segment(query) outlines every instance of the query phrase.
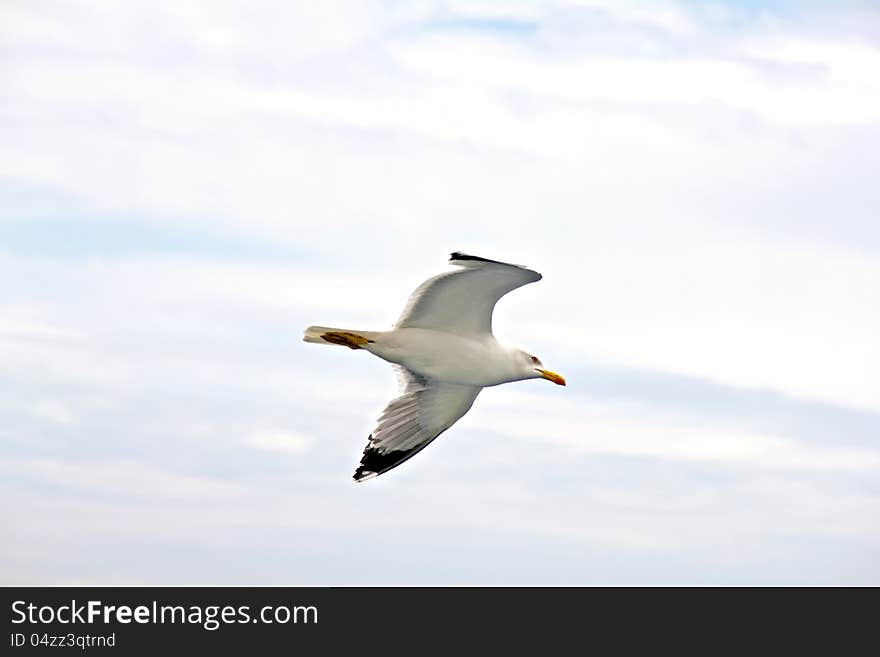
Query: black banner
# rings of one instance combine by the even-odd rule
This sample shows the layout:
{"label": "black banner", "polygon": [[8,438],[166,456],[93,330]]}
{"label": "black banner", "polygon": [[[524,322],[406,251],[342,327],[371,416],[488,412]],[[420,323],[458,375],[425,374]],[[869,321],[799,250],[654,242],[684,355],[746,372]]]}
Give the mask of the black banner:
{"label": "black banner", "polygon": [[875,591],[851,589],[745,589],[399,588],[105,588],[74,587],[68,588],[3,588],[6,654],[69,654],[73,652],[128,654],[218,650],[246,653],[266,649],[331,651],[341,648],[361,652],[415,652],[431,648],[463,646],[476,639],[500,646],[518,647],[525,640],[552,645],[635,647],[681,639],[692,642],[706,636],[726,646],[739,645],[747,649],[758,636],[787,648],[808,638],[814,648],[838,621],[847,627],[826,645],[836,651],[857,646],[860,627],[866,633],[872,622]]}

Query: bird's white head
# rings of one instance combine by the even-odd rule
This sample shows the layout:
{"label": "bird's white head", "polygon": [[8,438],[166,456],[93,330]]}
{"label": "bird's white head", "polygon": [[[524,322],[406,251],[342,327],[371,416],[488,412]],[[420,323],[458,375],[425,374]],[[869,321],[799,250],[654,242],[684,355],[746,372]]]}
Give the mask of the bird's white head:
{"label": "bird's white head", "polygon": [[523,378],[541,378],[549,380],[558,385],[566,386],[566,380],[559,374],[545,368],[539,357],[524,351],[519,351],[518,363],[522,371]]}

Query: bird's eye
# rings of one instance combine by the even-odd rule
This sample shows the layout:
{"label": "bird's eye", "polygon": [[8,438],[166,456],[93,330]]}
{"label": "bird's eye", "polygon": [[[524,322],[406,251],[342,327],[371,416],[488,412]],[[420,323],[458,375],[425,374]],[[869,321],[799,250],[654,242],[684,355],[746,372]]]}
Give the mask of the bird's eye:
{"label": "bird's eye", "polygon": [[532,363],[537,364],[541,363],[540,362],[540,361],[537,357],[533,356],[531,356],[531,359]]}

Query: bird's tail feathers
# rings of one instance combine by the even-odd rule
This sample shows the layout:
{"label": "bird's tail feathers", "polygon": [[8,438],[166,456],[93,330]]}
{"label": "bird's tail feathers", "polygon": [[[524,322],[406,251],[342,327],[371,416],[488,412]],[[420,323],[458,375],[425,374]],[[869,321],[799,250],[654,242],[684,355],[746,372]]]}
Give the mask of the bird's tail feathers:
{"label": "bird's tail feathers", "polygon": [[309,342],[323,344],[333,344],[342,346],[346,346],[352,349],[362,349],[366,345],[375,341],[376,332],[368,331],[352,330],[318,326],[311,326],[306,328],[303,337],[304,342]]}

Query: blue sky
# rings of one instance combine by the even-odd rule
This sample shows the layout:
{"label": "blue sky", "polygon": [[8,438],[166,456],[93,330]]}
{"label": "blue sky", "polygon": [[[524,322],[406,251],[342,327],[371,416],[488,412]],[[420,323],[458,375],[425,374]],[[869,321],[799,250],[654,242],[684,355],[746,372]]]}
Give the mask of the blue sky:
{"label": "blue sky", "polygon": [[[85,0],[44,12],[23,3],[5,3],[0,37],[4,60],[0,131],[0,485],[4,498],[0,581],[6,584],[879,584],[880,475],[880,232],[877,221],[880,138],[880,15],[866,3],[490,2],[349,3],[332,11],[314,3],[157,3],[114,7]],[[424,453],[388,475],[359,486],[350,480],[373,421],[396,387],[390,367],[367,354],[303,344],[300,331],[310,323],[375,329],[392,325],[412,288],[443,267],[452,249],[527,264],[545,276],[499,303],[494,326],[500,338],[524,346],[569,380],[564,389],[536,380],[485,390],[469,414]]]}

